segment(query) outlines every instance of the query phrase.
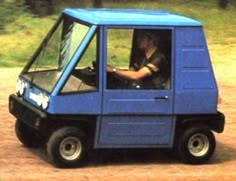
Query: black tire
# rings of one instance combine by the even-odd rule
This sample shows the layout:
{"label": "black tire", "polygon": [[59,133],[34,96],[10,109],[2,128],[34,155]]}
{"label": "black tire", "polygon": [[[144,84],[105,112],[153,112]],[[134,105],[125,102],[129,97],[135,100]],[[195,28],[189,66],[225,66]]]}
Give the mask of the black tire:
{"label": "black tire", "polygon": [[216,146],[214,134],[211,131],[211,130],[203,125],[194,125],[196,126],[191,126],[186,128],[182,134],[180,135],[179,140],[177,146],[177,150],[179,158],[185,163],[192,164],[201,164],[206,162],[210,159],[213,154],[215,150],[215,144]]}
{"label": "black tire", "polygon": [[79,129],[75,127],[63,127],[53,132],[48,141],[47,146],[47,151],[49,159],[58,167],[65,168],[77,167],[82,166],[85,164],[85,158],[87,151],[87,144],[85,140],[85,134]]}
{"label": "black tire", "polygon": [[20,120],[16,120],[15,127],[15,133],[19,141],[25,146],[31,148],[36,148],[42,146],[44,143],[42,137],[38,134],[36,130],[34,130],[28,126],[22,121]]}

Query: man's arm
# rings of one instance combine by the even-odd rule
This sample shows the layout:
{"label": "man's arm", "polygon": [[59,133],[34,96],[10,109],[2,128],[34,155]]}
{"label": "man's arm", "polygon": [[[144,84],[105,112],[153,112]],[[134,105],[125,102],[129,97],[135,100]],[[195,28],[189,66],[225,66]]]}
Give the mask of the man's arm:
{"label": "man's arm", "polygon": [[128,70],[116,69],[115,72],[113,71],[114,69],[112,66],[108,65],[107,66],[107,72],[113,72],[117,75],[123,78],[131,80],[139,80],[145,77],[149,76],[154,72],[158,71],[158,67],[156,67],[156,66],[152,64],[148,64],[148,65],[141,68],[140,70],[136,71],[132,70]]}

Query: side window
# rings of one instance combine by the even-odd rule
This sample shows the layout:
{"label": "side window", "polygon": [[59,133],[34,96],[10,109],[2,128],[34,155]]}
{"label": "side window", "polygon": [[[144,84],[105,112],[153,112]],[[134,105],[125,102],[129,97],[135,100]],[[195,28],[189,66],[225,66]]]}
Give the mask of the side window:
{"label": "side window", "polygon": [[117,67],[118,68],[123,68],[128,69],[130,60],[130,55],[132,44],[133,29],[108,29],[107,34],[107,63]]}
{"label": "side window", "polygon": [[95,35],[89,45],[86,49],[73,71],[62,90],[62,93],[74,92],[83,91],[96,91],[98,88],[98,79],[97,77],[98,73],[95,67],[97,56],[97,36]]}
{"label": "side window", "polygon": [[[107,88],[110,89],[170,89],[171,65],[171,30],[165,29],[108,29],[107,34],[107,66],[113,68],[115,72],[107,72]],[[147,73],[138,70],[148,71]],[[137,77],[139,78],[132,78]]]}
{"label": "side window", "polygon": [[[108,64],[114,67],[125,70],[128,70],[130,65],[130,56],[132,47],[133,35],[133,29],[108,29],[107,34],[107,64]],[[125,84],[125,80],[120,77],[118,77],[114,76],[108,73],[107,76],[107,88],[109,89],[120,88],[124,88]]]}

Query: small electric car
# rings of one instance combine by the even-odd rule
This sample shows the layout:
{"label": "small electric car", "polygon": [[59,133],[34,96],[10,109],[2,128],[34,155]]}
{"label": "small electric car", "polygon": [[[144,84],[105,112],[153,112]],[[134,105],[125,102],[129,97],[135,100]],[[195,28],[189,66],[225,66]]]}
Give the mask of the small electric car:
{"label": "small electric car", "polygon": [[[224,129],[225,116],[217,110],[218,98],[218,90],[209,55],[202,25],[199,21],[169,12],[156,10],[100,9],[65,9],[58,20],[49,32],[20,74],[16,86],[16,93],[9,96],[9,112],[16,117],[15,131],[18,138],[26,147],[34,147],[46,145],[48,156],[57,167],[71,167],[80,166],[86,163],[86,158],[90,149],[164,148],[169,148],[174,150],[183,162],[193,164],[200,164],[209,160],[214,152],[216,143],[213,132],[222,133]],[[161,88],[148,88],[143,85],[136,84],[130,87],[134,82],[121,78],[115,74],[106,70],[108,64],[117,68],[128,69],[134,65],[141,54],[137,46],[139,31],[150,30],[159,36],[159,47],[168,61],[168,77]]]}

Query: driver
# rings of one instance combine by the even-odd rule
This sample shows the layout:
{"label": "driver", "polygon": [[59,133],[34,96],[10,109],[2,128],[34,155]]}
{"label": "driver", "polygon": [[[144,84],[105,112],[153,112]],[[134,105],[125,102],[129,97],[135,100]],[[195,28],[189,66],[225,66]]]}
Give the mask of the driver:
{"label": "driver", "polygon": [[139,30],[138,35],[137,41],[138,49],[144,53],[144,57],[143,57],[138,60],[137,60],[131,68],[127,70],[119,69],[110,65],[107,65],[107,72],[111,72],[119,77],[129,80],[130,80],[132,89],[133,88],[154,89],[163,89],[165,85],[164,85],[168,78],[168,64],[164,55],[160,52],[159,47],[159,37],[157,37],[153,31],[154,30]]}

